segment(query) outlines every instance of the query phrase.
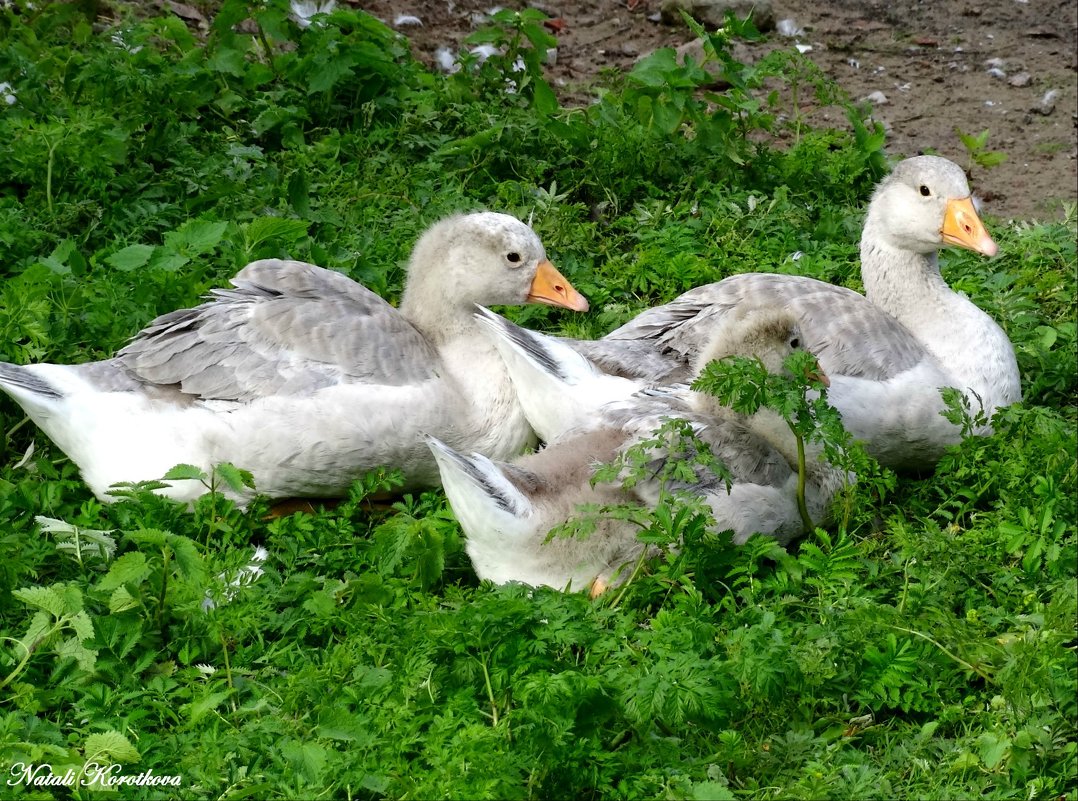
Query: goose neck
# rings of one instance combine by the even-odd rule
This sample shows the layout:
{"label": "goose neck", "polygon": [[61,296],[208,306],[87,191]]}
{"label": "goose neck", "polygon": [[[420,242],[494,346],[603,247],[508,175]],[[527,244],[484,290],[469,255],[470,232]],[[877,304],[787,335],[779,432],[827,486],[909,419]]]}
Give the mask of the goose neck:
{"label": "goose neck", "polygon": [[446,298],[443,291],[426,287],[422,282],[411,282],[406,286],[400,302],[399,311],[407,319],[431,342],[436,345],[441,345],[463,337],[474,335],[478,338],[480,333],[473,317],[474,308],[471,304],[459,305]]}
{"label": "goose neck", "polygon": [[953,294],[941,275],[935,253],[924,254],[892,247],[877,241],[871,241],[866,237],[861,246],[862,278],[866,296],[874,305],[907,324],[946,305]]}

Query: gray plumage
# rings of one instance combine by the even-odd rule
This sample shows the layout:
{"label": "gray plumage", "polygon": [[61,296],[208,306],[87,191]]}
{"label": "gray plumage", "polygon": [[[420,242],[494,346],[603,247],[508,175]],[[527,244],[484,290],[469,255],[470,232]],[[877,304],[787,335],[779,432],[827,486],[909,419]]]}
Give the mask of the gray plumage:
{"label": "gray plumage", "polygon": [[[516,326],[484,309],[478,315],[497,344],[532,425],[553,435],[545,448],[507,463],[459,453],[436,439],[427,440],[438,462],[445,491],[466,536],[466,547],[479,577],[496,582],[516,581],[560,587],[600,589],[616,580],[620,569],[646,550],[632,522],[614,517],[600,517],[588,539],[546,538],[548,531],[577,517],[583,504],[655,506],[665,491],[694,494],[712,509],[718,530],[732,529],[736,544],[758,531],[785,543],[804,532],[796,501],[796,443],[784,419],[767,409],[747,418],[684,386],[632,391],[632,382],[603,375],[563,342]],[[713,359],[731,355],[755,355],[771,373],[783,369],[784,358],[801,345],[801,333],[791,314],[771,308],[755,312],[741,309],[725,318],[704,350],[694,356],[694,370]],[[683,456],[655,438],[654,431],[670,419],[682,420],[726,470],[732,480],[702,464],[694,465],[691,476],[668,477],[664,468]],[[806,503],[816,523],[825,523],[833,494],[852,477],[832,467],[812,448],[808,449]],[[627,465],[616,481],[596,482],[593,475],[597,464],[610,462],[647,442],[649,449],[627,483]],[[573,428],[559,429],[559,418],[577,421]]]}
{"label": "gray plumage", "polygon": [[46,399],[58,400],[62,397],[62,393],[48,382],[19,365],[0,363],[0,385],[6,385],[14,390],[31,393]]}
{"label": "gray plumage", "polygon": [[[473,304],[543,303],[584,311],[588,303],[553,266],[533,229],[509,215],[484,212],[446,218],[426,231],[413,250],[399,310],[345,276],[304,262],[270,259],[251,263],[232,279],[232,288],[213,290],[205,303],[159,316],[112,359],[80,365],[43,364],[0,367],[0,385],[78,466],[96,496],[111,501],[109,487],[118,482],[160,479],[174,464],[193,464],[208,473],[222,461],[252,471],[257,491],[271,497],[340,497],[363,473],[381,466],[402,470],[407,489],[437,484],[438,469],[422,435],[430,431],[456,446],[508,459],[534,441],[500,358],[473,321]],[[207,490],[200,481],[172,481],[161,493],[189,502]],[[245,503],[255,492],[241,489],[234,497]]]}
{"label": "gray plumage", "polygon": [[236,288],[211,290],[211,299],[197,307],[170,312],[155,319],[116,356],[120,365],[149,384],[177,385],[184,393],[207,399],[246,401],[268,396],[307,395],[330,385],[365,382],[398,386],[435,377],[436,352],[417,329],[382,298],[343,275],[308,263],[274,259],[251,262],[230,281]]}
{"label": "gray plumage", "polygon": [[[876,381],[890,379],[912,367],[923,358],[924,348],[903,325],[855,291],[806,277],[753,273],[732,276],[720,282],[697,287],[669,303],[645,311],[597,342],[573,340],[573,346],[609,373],[661,383],[686,380],[692,375],[692,360],[717,324],[734,309],[773,308],[788,311],[804,324],[805,349],[815,354],[822,364],[844,364],[843,374]],[[856,359],[850,359],[852,348],[857,348]],[[857,331],[856,339],[850,340],[849,332]],[[841,306],[841,317],[832,313]]]}
{"label": "gray plumage", "polygon": [[[793,313],[803,331],[806,347],[816,355],[832,382],[830,401],[838,409],[848,430],[883,464],[895,468],[922,469],[935,463],[946,447],[959,441],[962,431],[942,417],[941,388],[952,387],[964,392],[974,410],[983,409],[986,415],[1021,399],[1020,379],[1013,348],[1003,329],[965,297],[949,288],[940,273],[936,252],[950,244],[992,257],[999,251],[975,210],[966,177],[958,165],[933,155],[903,160],[876,189],[866,215],[861,242],[861,269],[865,295],[805,277],[754,273],[737,275],[689,291],[670,303],[646,311],[597,342],[572,342],[573,347],[611,374],[656,383],[686,380],[692,372],[691,363],[716,326],[736,308],[773,308]],[[990,424],[976,433],[991,433]]]}

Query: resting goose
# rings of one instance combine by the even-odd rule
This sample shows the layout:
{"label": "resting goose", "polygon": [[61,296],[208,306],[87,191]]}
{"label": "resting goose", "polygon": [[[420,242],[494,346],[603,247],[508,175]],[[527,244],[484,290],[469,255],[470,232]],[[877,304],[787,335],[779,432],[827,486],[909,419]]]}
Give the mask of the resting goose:
{"label": "resting goose", "polygon": [[719,320],[742,305],[788,309],[796,316],[805,337],[805,347],[816,355],[832,382],[828,400],[840,411],[847,429],[883,464],[896,468],[917,468],[934,464],[946,446],[960,440],[960,430],[941,416],[940,388],[952,386],[964,391],[974,410],[982,407],[987,415],[1022,398],[1014,347],[998,324],[966,298],[950,289],[940,274],[936,252],[945,245],[964,247],[990,257],[998,250],[976,213],[964,173],[957,165],[940,157],[922,156],[903,160],[877,188],[868,208],[861,241],[861,266],[865,295],[806,277],[754,273],[737,275],[689,291],[670,303],[646,311],[597,342],[573,342],[573,346],[608,371],[657,383],[686,379],[690,364]]}
{"label": "resting goose", "polygon": [[[588,303],[548,261],[542,244],[531,228],[511,216],[485,212],[447,218],[424,233],[413,251],[399,310],[346,276],[302,262],[269,259],[250,263],[231,280],[235,288],[214,290],[205,304],[159,316],[112,359],[80,365],[0,365],[0,385],[77,465],[94,494],[107,502],[113,482],[157,479],[178,462],[206,469],[226,460],[253,473],[258,493],[271,497],[332,497],[344,494],[352,480],[381,465],[403,469],[407,487],[436,485],[439,471],[421,434],[432,432],[453,446],[509,459],[534,441],[499,355],[473,319],[474,303],[504,304],[543,303],[584,311]],[[198,481],[174,481],[163,493],[188,502],[206,491]]]}
{"label": "resting goose", "polygon": [[[715,398],[681,388],[615,400],[578,417],[564,398],[574,394],[573,383],[563,377],[580,365],[573,359],[563,365],[558,357],[573,352],[548,337],[512,326],[486,311],[484,317],[494,337],[503,339],[502,355],[515,353],[508,366],[520,396],[553,400],[556,410],[569,410],[578,424],[537,453],[520,456],[511,463],[499,463],[479,454],[465,455],[434,438],[428,440],[440,468],[445,493],[466,536],[466,548],[479,577],[498,583],[514,581],[560,589],[600,589],[625,577],[618,570],[644,552],[634,523],[603,517],[588,539],[555,538],[545,542],[549,530],[575,517],[581,504],[657,504],[661,488],[657,479],[641,480],[628,490],[619,484],[592,483],[592,474],[597,463],[610,462],[633,445],[649,439],[664,419],[684,418],[735,477],[731,488],[709,471],[698,470],[696,482],[667,487],[696,493],[711,507],[717,530],[732,529],[734,542],[741,545],[754,532],[769,534],[784,544],[804,532],[796,501],[796,443],[781,416],[764,409],[747,419],[718,404]],[[802,337],[791,314],[773,309],[731,316],[700,356],[699,366],[728,355],[756,355],[770,371],[777,371]],[[824,462],[811,448],[807,461],[807,505],[814,522],[824,521],[833,493],[848,480],[845,474]],[[565,393],[546,392],[546,385],[560,382]],[[652,466],[657,473],[666,457],[659,452]]]}

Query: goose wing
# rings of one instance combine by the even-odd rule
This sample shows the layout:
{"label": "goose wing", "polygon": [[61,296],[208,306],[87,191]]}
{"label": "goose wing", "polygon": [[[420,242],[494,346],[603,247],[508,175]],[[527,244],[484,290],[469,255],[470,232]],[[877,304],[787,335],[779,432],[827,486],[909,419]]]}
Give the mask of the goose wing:
{"label": "goose wing", "polygon": [[117,355],[121,364],[144,383],[178,386],[183,393],[203,399],[246,401],[268,396],[305,395],[331,385],[364,382],[403,387],[436,376],[438,354],[421,333],[391,305],[369,290],[341,274],[303,262],[269,259],[250,263],[231,280],[234,288],[211,290],[211,299],[197,307],[170,312],[155,319]]}
{"label": "goose wing", "polygon": [[[731,411],[728,415],[699,415],[687,403],[688,389],[685,385],[642,391],[627,401],[610,404],[601,410],[603,424],[622,430],[627,436],[627,446],[655,440],[654,433],[667,419],[681,419],[689,423],[695,437],[705,444],[713,455],[731,474],[735,482],[779,486],[790,476],[790,467],[781,454],[765,440],[746,426],[741,416]],[[694,491],[725,489],[725,480],[706,467],[696,466],[693,470],[696,478],[686,481],[672,481],[667,488]],[[664,445],[658,445],[649,452],[648,470],[657,474],[668,459],[682,460],[684,455],[669,452]]]}
{"label": "goose wing", "polygon": [[828,375],[845,375],[883,382],[930,358],[922,344],[897,320],[854,291],[810,278],[774,274],[748,273],[692,289],[671,302],[646,311],[597,342],[572,344],[606,371],[661,382],[688,380],[691,361],[708,340],[718,320],[736,307],[780,307],[794,312],[805,339],[803,347],[816,355]]}

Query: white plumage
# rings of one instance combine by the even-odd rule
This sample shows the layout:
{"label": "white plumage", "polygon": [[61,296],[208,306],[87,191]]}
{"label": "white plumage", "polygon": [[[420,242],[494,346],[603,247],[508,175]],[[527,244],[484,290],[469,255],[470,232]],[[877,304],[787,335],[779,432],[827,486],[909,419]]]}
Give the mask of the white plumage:
{"label": "white plumage", "polygon": [[816,355],[831,381],[830,402],[841,412],[845,426],[883,464],[900,469],[933,465],[946,446],[960,440],[960,430],[942,417],[941,387],[955,387],[964,392],[975,410],[983,407],[986,415],[1021,399],[1020,379],[1012,345],[999,325],[967,299],[949,288],[940,273],[935,253],[945,245],[958,245],[992,257],[998,249],[976,214],[963,170],[948,160],[922,155],[901,162],[877,188],[868,209],[861,242],[861,265],[865,295],[809,278],[755,273],[736,275],[689,291],[670,303],[646,311],[598,342],[573,341],[572,346],[608,371],[653,383],[686,380],[694,357],[708,339],[714,326],[733,310],[748,307],[777,307],[794,313],[805,337],[805,347]]}
{"label": "white plumage", "polygon": [[[415,246],[399,311],[348,277],[309,264],[272,259],[250,263],[232,281],[235,288],[216,290],[205,304],[159,316],[113,359],[81,365],[0,365],[0,385],[80,468],[85,481],[99,498],[109,501],[108,488],[115,482],[157,479],[176,463],[190,463],[207,471],[224,460],[253,472],[258,492],[271,497],[335,497],[366,471],[382,465],[403,469],[409,488],[437,484],[438,471],[422,435],[431,432],[454,445],[507,459],[532,443],[534,436],[518,405],[502,361],[473,319],[474,303],[509,304],[540,302],[586,311],[587,303],[548,261],[540,240],[526,224],[504,214],[481,213],[451,217],[433,226]],[[198,481],[175,482],[165,493],[189,501],[206,491]]]}
{"label": "white plumage", "polygon": [[[633,394],[634,382],[598,374],[577,353],[552,338],[520,328],[485,310],[480,311],[485,326],[499,347],[530,422],[552,439],[545,449],[502,464],[477,454],[465,455],[432,437],[430,444],[441,471],[443,487],[467,539],[466,547],[478,576],[499,583],[512,581],[575,589],[604,587],[618,579],[618,570],[644,552],[633,523],[603,517],[588,539],[546,539],[548,530],[577,516],[581,503],[655,505],[660,498],[660,480],[646,477],[627,490],[618,484],[592,483],[593,469],[649,438],[666,418],[684,419],[735,477],[732,488],[709,471],[699,468],[693,480],[666,487],[695,494],[710,506],[718,530],[732,529],[736,544],[758,531],[786,543],[804,531],[796,500],[796,440],[783,419],[767,409],[747,418],[717,404],[716,399],[678,387],[658,392]],[[731,315],[699,356],[700,364],[729,355],[755,355],[774,373],[802,339],[791,313],[773,309]],[[814,521],[824,523],[833,493],[851,478],[824,462],[816,449],[808,448],[806,501]],[[649,472],[657,472],[670,454],[654,452]]]}

